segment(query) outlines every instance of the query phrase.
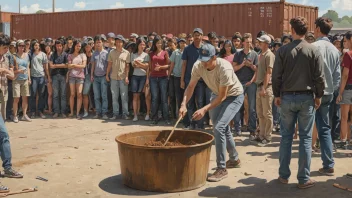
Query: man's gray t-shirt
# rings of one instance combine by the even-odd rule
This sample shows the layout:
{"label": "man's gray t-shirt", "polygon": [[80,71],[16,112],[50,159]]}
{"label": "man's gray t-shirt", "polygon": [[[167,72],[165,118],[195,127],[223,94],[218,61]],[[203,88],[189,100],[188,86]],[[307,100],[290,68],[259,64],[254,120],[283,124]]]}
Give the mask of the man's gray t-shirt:
{"label": "man's gray t-shirt", "polygon": [[46,54],[42,52],[40,52],[36,55],[35,53],[32,54],[31,61],[31,76],[34,77],[44,77],[45,75],[44,69],[44,64],[47,64],[48,62]]}
{"label": "man's gray t-shirt", "polygon": [[[136,60],[141,62],[142,63],[149,63],[149,59],[150,59],[148,54],[144,52],[143,53],[139,55],[140,54],[136,53],[131,54],[131,60],[132,66]],[[145,70],[141,68],[134,68],[133,75],[136,76],[146,76],[146,70]]]}
{"label": "man's gray t-shirt", "polygon": [[[233,62],[238,64],[238,65],[242,64],[245,58],[249,60],[254,64],[252,65],[258,66],[258,54],[253,50],[252,50],[247,54],[244,53],[244,50],[242,50],[237,52],[236,51]],[[235,72],[239,80],[242,84],[244,84],[252,80],[253,77],[255,73],[250,67],[244,66],[242,68]]]}
{"label": "man's gray t-shirt", "polygon": [[101,52],[97,51],[94,52],[91,58],[91,64],[95,63],[95,66],[94,75],[98,77],[105,76],[106,74],[108,62],[108,53],[110,53],[106,50],[104,48]]}

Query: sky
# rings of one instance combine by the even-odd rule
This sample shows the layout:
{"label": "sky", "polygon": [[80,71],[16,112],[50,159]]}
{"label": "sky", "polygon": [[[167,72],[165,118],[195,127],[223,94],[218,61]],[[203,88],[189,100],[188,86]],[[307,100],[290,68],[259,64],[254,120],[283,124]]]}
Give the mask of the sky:
{"label": "sky", "polygon": [[[121,8],[146,7],[163,6],[177,5],[198,4],[210,4],[225,3],[248,2],[265,2],[280,1],[278,0],[200,0],[132,0],[56,0],[56,12],[63,11],[92,10],[102,9]],[[319,7],[319,14],[320,16],[325,13],[330,9],[336,10],[339,14],[340,18],[345,15],[352,16],[352,0],[286,0],[287,2],[306,5],[315,6]],[[52,0],[21,0],[21,13],[34,13],[39,10],[43,10],[48,12],[52,12]],[[2,11],[14,12],[18,12],[19,8],[19,0],[0,0],[0,3]]]}

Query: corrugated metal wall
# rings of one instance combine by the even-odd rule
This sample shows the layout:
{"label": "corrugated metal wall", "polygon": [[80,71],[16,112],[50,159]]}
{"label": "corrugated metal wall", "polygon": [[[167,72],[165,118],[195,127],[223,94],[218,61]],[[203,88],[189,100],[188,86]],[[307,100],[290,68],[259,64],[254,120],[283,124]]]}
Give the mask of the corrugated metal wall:
{"label": "corrugated metal wall", "polygon": [[12,16],[11,32],[14,37],[19,38],[38,38],[49,37],[56,38],[60,36],[72,35],[76,37],[81,37],[85,36],[111,32],[122,34],[127,37],[132,33],[145,34],[154,31],[160,34],[165,33],[173,33],[175,36],[182,32],[190,32],[196,27],[203,28],[204,34],[214,30],[218,34],[230,37],[237,31],[242,33],[249,32],[255,35],[262,29],[278,37],[282,35],[283,31],[288,31],[288,21],[290,17],[298,15],[310,17],[310,21],[315,19],[318,12],[317,8],[291,4],[283,2],[267,2],[265,3],[241,3],[202,5],[181,6],[123,9],[88,11],[54,13],[22,15]]}
{"label": "corrugated metal wall", "polygon": [[1,14],[0,22],[5,22],[10,23],[11,21],[11,16],[15,14],[19,14],[18,13],[4,12],[0,12]]}

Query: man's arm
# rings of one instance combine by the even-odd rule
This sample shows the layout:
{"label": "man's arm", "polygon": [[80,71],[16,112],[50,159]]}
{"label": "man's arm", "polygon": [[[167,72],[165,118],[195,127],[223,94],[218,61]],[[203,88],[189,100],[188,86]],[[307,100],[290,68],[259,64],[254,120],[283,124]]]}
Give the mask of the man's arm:
{"label": "man's arm", "polygon": [[341,76],[340,61],[340,57],[339,59],[338,57],[337,62],[335,66],[335,70],[334,70],[332,75],[333,79],[333,83],[334,91],[337,90],[338,90],[341,80]]}
{"label": "man's arm", "polygon": [[312,75],[313,81],[313,83],[315,87],[315,92],[316,98],[320,98],[324,95],[325,85],[325,78],[323,69],[324,67],[324,61],[319,51],[317,49],[315,52],[315,58],[314,62]]}
{"label": "man's arm", "polygon": [[110,74],[112,67],[112,62],[109,61],[108,64],[106,76],[106,79],[109,83],[110,81],[109,74]]}
{"label": "man's arm", "polygon": [[276,54],[273,68],[272,73],[272,83],[274,96],[277,98],[281,97],[281,90],[283,79],[282,80],[283,72],[283,61],[280,49],[279,49]]}
{"label": "man's arm", "polygon": [[236,63],[238,62],[233,62],[233,67],[235,72],[239,70],[243,67],[245,66],[244,62],[240,64]]}

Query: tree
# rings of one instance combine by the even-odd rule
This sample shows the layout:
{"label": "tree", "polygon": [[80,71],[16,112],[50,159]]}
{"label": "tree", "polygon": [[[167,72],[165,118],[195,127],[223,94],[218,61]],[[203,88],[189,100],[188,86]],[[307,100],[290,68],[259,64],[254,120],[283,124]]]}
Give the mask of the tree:
{"label": "tree", "polygon": [[350,17],[346,16],[343,16],[342,18],[342,22],[344,20],[346,20],[350,22]]}
{"label": "tree", "polygon": [[43,10],[39,10],[35,13],[38,14],[47,13]]}
{"label": "tree", "polygon": [[349,21],[347,20],[342,20],[340,23],[341,26],[347,26],[351,25]]}
{"label": "tree", "polygon": [[336,11],[332,10],[328,10],[328,12],[322,16],[325,17],[329,18],[333,21],[337,21],[338,23],[339,19],[338,14]]}

